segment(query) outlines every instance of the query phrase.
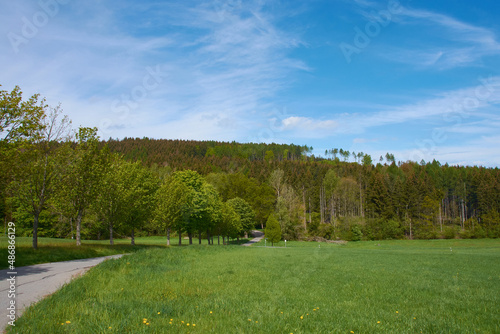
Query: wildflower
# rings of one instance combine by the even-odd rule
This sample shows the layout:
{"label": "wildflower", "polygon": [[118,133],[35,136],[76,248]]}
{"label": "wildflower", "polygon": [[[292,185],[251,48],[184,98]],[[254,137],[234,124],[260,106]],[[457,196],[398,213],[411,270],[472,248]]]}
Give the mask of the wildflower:
{"label": "wildflower", "polygon": [[169,324],[171,325],[172,323],[170,320]]}
{"label": "wildflower", "polygon": [[173,321],[173,319],[170,319],[170,321]]}
{"label": "wildflower", "polygon": [[64,325],[64,323],[61,323],[61,325]]}
{"label": "wildflower", "polygon": [[191,325],[194,327],[197,325],[195,324]]}
{"label": "wildflower", "polygon": [[187,322],[187,326],[190,326],[189,322],[188,324]]}
{"label": "wildflower", "polygon": [[68,319],[68,321],[66,321],[66,324],[70,324],[71,323]]}
{"label": "wildflower", "polygon": [[255,323],[258,323],[258,321],[255,321]]}
{"label": "wildflower", "polygon": [[396,315],[397,314],[400,312],[396,311]]}
{"label": "wildflower", "polygon": [[159,316],[161,312],[158,312],[158,314]]}
{"label": "wildflower", "polygon": [[149,325],[149,321],[148,323],[145,324],[148,325]]}
{"label": "wildflower", "polygon": [[303,319],[303,316],[301,316],[300,319]]}
{"label": "wildflower", "polygon": [[377,324],[380,324],[380,321],[377,321]]}
{"label": "wildflower", "polygon": [[212,311],[210,311],[210,314],[212,314]]}
{"label": "wildflower", "polygon": [[248,321],[251,321],[251,319],[248,319]]}
{"label": "wildflower", "polygon": [[111,325],[109,328],[108,326],[108,329],[112,329]]}

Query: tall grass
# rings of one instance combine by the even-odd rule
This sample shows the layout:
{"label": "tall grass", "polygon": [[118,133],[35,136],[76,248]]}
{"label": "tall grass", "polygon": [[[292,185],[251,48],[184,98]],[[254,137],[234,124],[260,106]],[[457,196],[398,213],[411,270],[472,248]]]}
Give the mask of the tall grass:
{"label": "tall grass", "polygon": [[285,248],[200,246],[146,249],[120,259],[105,262],[25,312],[10,333],[294,333],[500,333],[500,242],[496,240],[469,240],[462,242],[444,241],[389,241],[352,243],[341,245],[309,243],[292,243]]}

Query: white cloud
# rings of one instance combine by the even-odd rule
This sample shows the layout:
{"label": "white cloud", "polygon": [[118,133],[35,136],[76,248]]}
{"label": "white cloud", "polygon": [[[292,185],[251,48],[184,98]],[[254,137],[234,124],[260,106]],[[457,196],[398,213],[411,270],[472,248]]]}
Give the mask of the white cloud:
{"label": "white cloud", "polygon": [[282,121],[282,123],[284,130],[288,130],[301,129],[310,131],[321,130],[331,130],[335,129],[338,125],[336,121],[330,120],[315,120],[311,118],[303,117],[299,117],[293,116],[287,118]]}

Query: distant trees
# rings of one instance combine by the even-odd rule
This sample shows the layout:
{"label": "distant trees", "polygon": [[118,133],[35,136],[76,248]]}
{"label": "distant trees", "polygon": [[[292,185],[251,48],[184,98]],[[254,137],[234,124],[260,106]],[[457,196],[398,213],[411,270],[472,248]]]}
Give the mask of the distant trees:
{"label": "distant trees", "polygon": [[37,247],[38,236],[72,236],[75,225],[77,244],[81,244],[82,235],[89,238],[109,237],[112,244],[115,236],[129,235],[133,244],[136,236],[151,234],[166,234],[169,244],[171,232],[176,232],[180,239],[186,234],[192,243],[193,234],[213,244],[213,237],[237,238],[259,225],[262,229],[268,224],[278,223],[281,238],[300,239],[319,236],[327,239],[440,238],[463,238],[500,237],[500,173],[499,168],[466,167],[442,165],[438,162],[396,162],[394,155],[388,153],[375,163],[370,155],[338,149],[325,150],[325,158],[314,157],[312,147],[292,145],[223,143],[212,141],[133,139],[99,141],[96,128],[79,128],[74,140],[69,135],[69,119],[61,117],[60,108],[50,108],[37,94],[23,101],[21,89],[17,87],[10,92],[0,90],[0,186],[0,214],[4,221],[16,219],[16,233],[33,236],[33,247]]}

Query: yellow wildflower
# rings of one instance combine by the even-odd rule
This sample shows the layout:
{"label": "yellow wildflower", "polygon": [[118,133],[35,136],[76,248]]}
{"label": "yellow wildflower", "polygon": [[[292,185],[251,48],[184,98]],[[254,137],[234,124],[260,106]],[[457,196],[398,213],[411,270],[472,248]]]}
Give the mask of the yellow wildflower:
{"label": "yellow wildflower", "polygon": [[68,319],[68,321],[66,321],[66,324],[70,324],[71,323]]}

